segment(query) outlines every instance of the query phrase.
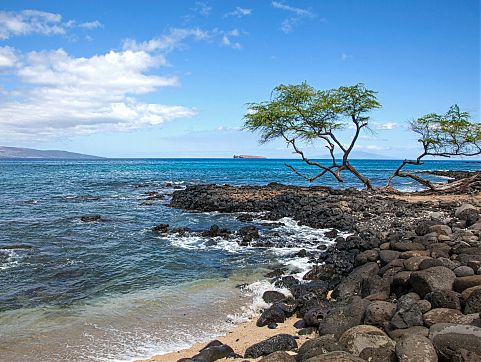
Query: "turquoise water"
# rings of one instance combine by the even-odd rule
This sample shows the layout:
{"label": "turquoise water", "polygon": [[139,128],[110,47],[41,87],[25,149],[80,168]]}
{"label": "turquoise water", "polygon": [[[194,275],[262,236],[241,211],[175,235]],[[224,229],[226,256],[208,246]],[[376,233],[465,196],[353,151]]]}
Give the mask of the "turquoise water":
{"label": "turquoise water", "polygon": [[[236,243],[219,241],[217,245],[209,245],[206,239],[198,237],[160,237],[151,232],[151,227],[159,223],[167,223],[175,227],[188,227],[197,232],[215,224],[235,230],[244,225],[233,216],[214,213],[190,213],[166,207],[173,190],[195,183],[266,184],[273,181],[287,184],[308,185],[285,167],[286,160],[163,159],[157,160],[54,161],[50,160],[19,161],[0,161],[0,360],[14,361],[41,355],[41,360],[122,360],[175,349],[197,339],[208,338],[211,322],[224,323],[227,315],[236,312],[239,306],[250,302],[235,287],[236,283],[251,282],[259,278],[263,269],[289,260],[296,250],[240,248]],[[278,234],[298,245],[308,235],[317,235],[319,243],[323,235],[288,222],[283,228],[266,225],[259,221],[257,225],[265,235]],[[390,171],[398,165],[398,161],[365,161],[352,162],[378,185],[382,185]],[[481,163],[464,161],[427,161],[420,169],[478,170]],[[92,223],[80,222],[80,215],[100,213],[105,221]],[[395,185],[404,190],[415,190],[418,186],[408,180],[401,180]],[[166,196],[161,200],[145,200],[151,190]],[[325,177],[314,184],[337,186],[335,179]],[[344,186],[361,187],[352,177],[347,176]],[[189,323],[193,315],[197,315],[198,325],[195,329]],[[289,161],[302,169],[299,161]]]}

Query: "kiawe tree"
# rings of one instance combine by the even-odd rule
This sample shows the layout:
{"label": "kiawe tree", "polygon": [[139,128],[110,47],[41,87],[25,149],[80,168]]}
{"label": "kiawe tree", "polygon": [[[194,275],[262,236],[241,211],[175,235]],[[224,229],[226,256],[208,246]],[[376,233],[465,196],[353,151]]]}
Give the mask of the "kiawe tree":
{"label": "kiawe tree", "polygon": [[[326,174],[330,174],[340,182],[343,182],[342,171],[347,170],[360,180],[368,190],[373,188],[370,180],[359,172],[350,162],[349,158],[362,131],[367,129],[369,120],[368,114],[373,110],[381,107],[376,98],[376,92],[368,89],[362,84],[357,84],[353,86],[342,86],[336,89],[324,90],[317,90],[305,83],[297,85],[280,85],[273,90],[270,101],[248,104],[249,112],[244,116],[245,128],[251,131],[261,131],[261,144],[279,138],[285,140],[306,164],[318,169],[318,173],[312,176],[308,176],[290,165],[285,165],[297,174],[311,182]],[[300,144],[304,142],[317,142],[322,142],[329,152],[330,160],[326,163],[309,159],[302,150]],[[339,130],[352,127],[352,134],[346,143],[339,138]],[[335,158],[337,154],[343,155],[340,159]]]}
{"label": "kiawe tree", "polygon": [[469,178],[448,184],[436,185],[420,176],[404,170],[407,165],[421,165],[424,158],[429,156],[446,158],[457,157],[471,157],[481,154],[481,123],[472,122],[469,112],[462,112],[457,105],[453,105],[444,115],[439,115],[434,113],[423,116],[410,122],[410,129],[421,137],[417,140],[422,146],[422,150],[419,156],[413,160],[404,160],[388,179],[386,186],[387,189],[395,177],[406,177],[414,180],[432,190],[445,191],[464,186],[481,178],[480,174],[476,174]]}

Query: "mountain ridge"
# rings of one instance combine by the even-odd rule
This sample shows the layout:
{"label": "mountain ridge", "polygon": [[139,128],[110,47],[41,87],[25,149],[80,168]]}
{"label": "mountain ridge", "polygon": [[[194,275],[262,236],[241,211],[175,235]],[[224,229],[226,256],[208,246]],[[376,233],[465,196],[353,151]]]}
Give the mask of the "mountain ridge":
{"label": "mountain ridge", "polygon": [[10,147],[4,146],[0,146],[0,159],[86,159],[84,160],[102,159],[103,157],[96,156],[83,154],[59,150],[40,150],[29,148]]}

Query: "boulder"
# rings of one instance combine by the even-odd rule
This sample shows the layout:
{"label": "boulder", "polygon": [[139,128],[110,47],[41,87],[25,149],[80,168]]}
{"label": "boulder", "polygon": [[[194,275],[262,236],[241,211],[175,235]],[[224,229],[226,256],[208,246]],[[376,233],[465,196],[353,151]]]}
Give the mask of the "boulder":
{"label": "boulder", "polygon": [[424,324],[428,327],[438,323],[458,323],[463,315],[460,310],[445,308],[436,308],[429,311],[423,315]]}
{"label": "boulder", "polygon": [[383,301],[377,301],[370,303],[366,309],[364,319],[365,324],[373,325],[383,327],[385,323],[390,321],[393,315],[396,310],[396,306],[395,304]]}
{"label": "boulder", "polygon": [[409,251],[420,250],[424,250],[425,248],[423,244],[412,242],[396,242],[391,244],[391,249],[402,252]]}
{"label": "boulder", "polygon": [[287,334],[279,334],[260,342],[255,344],[247,348],[245,353],[244,358],[257,358],[262,356],[266,356],[277,351],[289,351],[297,349],[298,346],[295,337]]}
{"label": "boulder", "polygon": [[454,282],[454,289],[458,292],[463,292],[465,289],[470,288],[476,286],[480,286],[481,284],[481,275],[471,275],[473,276],[458,277]]}
{"label": "boulder", "polygon": [[332,352],[321,355],[316,356],[308,359],[306,362],[365,362],[365,360],[356,356],[353,355],[347,352],[341,351],[334,351],[336,352]]}
{"label": "boulder", "polygon": [[475,274],[473,269],[471,267],[467,266],[460,266],[456,268],[452,271],[455,273],[456,277],[461,277],[474,275]]}
{"label": "boulder", "polygon": [[434,324],[430,329],[429,337],[433,344],[441,359],[452,361],[457,354],[462,350],[473,353],[479,356],[481,355],[481,328],[468,325],[459,325],[446,323]]}
{"label": "boulder", "polygon": [[285,299],[286,299],[286,297],[283,293],[276,291],[267,291],[263,293],[262,299],[267,303],[274,303],[279,302]]}
{"label": "boulder", "polygon": [[340,337],[339,342],[344,346],[345,350],[358,357],[366,348],[372,348],[376,349],[388,346],[389,347],[394,347],[395,343],[387,336],[387,334],[377,327],[369,325],[359,325],[351,328],[344,332],[342,336]]}
{"label": "boulder", "polygon": [[197,361],[197,360],[201,361],[212,362],[226,357],[234,352],[230,346],[223,344],[218,341],[213,341],[205,347],[196,355],[192,357],[192,360]]}
{"label": "boulder", "polygon": [[465,203],[456,209],[455,213],[455,217],[459,218],[458,219],[466,221],[466,227],[468,227],[476,223],[479,218],[479,212],[477,208],[471,204]]}
{"label": "boulder", "polygon": [[306,341],[299,349],[297,359],[299,362],[303,362],[313,357],[335,351],[339,351],[343,350],[343,348],[334,337],[334,335],[327,334],[314,339]]}
{"label": "boulder", "polygon": [[354,326],[362,323],[363,317],[366,309],[370,302],[357,296],[355,296],[337,303],[332,307],[329,310],[325,318],[320,322],[319,329],[319,335],[332,334],[338,339],[345,331]]}
{"label": "boulder", "polygon": [[259,362],[296,362],[296,358],[293,356],[283,351],[278,351],[273,353],[272,353],[267,356],[262,358]]}
{"label": "boulder", "polygon": [[257,327],[261,327],[266,326],[272,323],[283,323],[286,319],[286,315],[282,307],[278,304],[274,304],[263,312],[256,322]]}
{"label": "boulder", "polygon": [[325,318],[326,314],[327,314],[328,310],[327,306],[324,304],[310,309],[304,314],[303,319],[307,327],[319,326],[320,321]]}
{"label": "boulder", "polygon": [[423,326],[415,326],[408,328],[404,329],[400,329],[390,330],[387,331],[390,337],[396,341],[406,336],[417,335],[428,337],[429,333],[429,329]]}
{"label": "boulder", "polygon": [[425,295],[425,299],[431,303],[432,308],[442,308],[457,309],[457,310],[461,309],[461,306],[458,294],[451,290],[436,290],[432,292]]}
{"label": "boulder", "polygon": [[480,313],[481,311],[481,289],[475,287],[465,300],[465,307],[464,312],[465,314],[476,313]]}
{"label": "boulder", "polygon": [[374,250],[367,250],[358,254],[355,259],[355,265],[357,266],[365,264],[369,262],[374,262],[378,260],[379,256],[379,255],[378,251]]}
{"label": "boulder", "polygon": [[392,318],[390,322],[391,327],[395,329],[402,329],[409,328],[415,326],[423,326],[423,321],[422,314],[416,300],[409,295],[403,295],[398,301],[397,309]]}
{"label": "boulder", "polygon": [[434,232],[435,233],[439,236],[440,235],[444,235],[448,236],[452,234],[452,231],[450,227],[446,225],[438,224],[440,225],[434,225],[430,227],[430,232]]}
{"label": "boulder", "polygon": [[381,250],[379,253],[379,258],[381,261],[381,265],[386,265],[392,261],[396,259],[400,256],[401,252],[392,250]]}
{"label": "boulder", "polygon": [[427,312],[432,309],[432,306],[430,302],[424,299],[416,302],[422,314],[426,313]]}
{"label": "boulder", "polygon": [[405,269],[409,271],[414,271],[419,270],[419,266],[421,263],[422,262],[427,259],[431,259],[431,257],[427,256],[415,256],[405,260],[403,264]]}
{"label": "boulder", "polygon": [[396,356],[395,351],[395,347],[390,344],[382,347],[378,348],[369,347],[364,349],[359,356],[361,358],[366,361],[373,362],[398,362]]}
{"label": "boulder", "polygon": [[363,279],[367,279],[372,277],[378,274],[379,270],[378,264],[374,262],[370,262],[356,268],[345,278],[341,282],[334,290],[331,296],[336,299],[343,299],[355,295],[360,294],[361,288],[361,284]]}
{"label": "boulder", "polygon": [[448,257],[438,257],[435,259],[427,259],[421,262],[419,266],[419,270],[424,270],[432,267],[439,266],[443,266],[448,268],[449,269],[454,270],[459,264],[449,259],[449,254]]}
{"label": "boulder", "polygon": [[427,294],[432,292],[436,290],[452,289],[453,283],[456,277],[452,270],[442,266],[438,266],[419,271],[413,272],[410,278],[410,283],[414,291],[423,297]]}
{"label": "boulder", "polygon": [[399,362],[437,362],[438,358],[434,347],[431,341],[427,338],[423,336],[419,335],[411,335],[409,336],[405,336],[398,340],[396,344],[396,355]]}

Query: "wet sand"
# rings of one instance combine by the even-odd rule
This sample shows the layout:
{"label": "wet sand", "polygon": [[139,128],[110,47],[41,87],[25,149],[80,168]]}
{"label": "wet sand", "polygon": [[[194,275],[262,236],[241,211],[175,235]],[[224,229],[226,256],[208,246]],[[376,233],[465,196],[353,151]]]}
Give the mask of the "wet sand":
{"label": "wet sand", "polygon": [[[292,326],[299,319],[295,317],[291,317],[285,321],[285,323],[279,324],[278,328],[273,330],[266,327],[256,327],[256,319],[241,324],[237,326],[231,331],[224,335],[217,338],[219,341],[232,347],[234,351],[239,354],[244,355],[245,350],[252,345],[273,336],[277,334],[285,333],[293,335],[296,335],[297,329]],[[143,362],[175,362],[182,358],[188,358],[194,356],[208,343],[203,342],[201,343],[197,343],[188,349],[183,350],[162,355],[155,356],[146,360],[140,360]],[[299,346],[303,344],[307,340],[315,337],[317,334],[313,334],[306,336],[300,336],[297,341]]]}

